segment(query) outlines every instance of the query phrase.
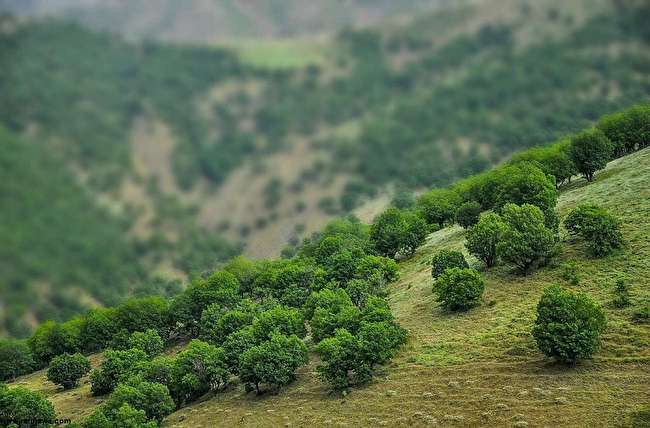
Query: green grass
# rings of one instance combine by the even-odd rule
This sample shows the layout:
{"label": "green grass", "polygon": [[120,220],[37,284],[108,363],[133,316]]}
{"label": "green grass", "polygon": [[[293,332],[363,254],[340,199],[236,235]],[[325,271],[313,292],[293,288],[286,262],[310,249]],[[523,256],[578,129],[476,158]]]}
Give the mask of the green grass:
{"label": "green grass", "polygon": [[285,69],[298,68],[313,64],[322,64],[325,59],[326,49],[321,42],[303,39],[270,39],[266,40],[237,40],[225,45],[234,49],[239,55],[242,61],[253,66],[274,70],[275,69]]}
{"label": "green grass", "polygon": [[[401,263],[401,278],[392,287],[390,299],[395,314],[410,334],[408,343],[389,365],[381,368],[373,383],[344,397],[328,394],[327,387],[315,377],[316,357],[299,371],[297,381],[276,395],[248,395],[237,382],[224,393],[207,397],[169,416],[163,425],[170,427],[249,426],[404,426],[565,426],[573,427],[640,426],[647,417],[650,397],[650,324],[634,323],[632,313],[650,302],[650,148],[613,162],[590,185],[579,179],[561,193],[557,210],[563,215],[576,204],[589,202],[601,204],[624,219],[623,231],[627,244],[625,249],[605,259],[590,259],[581,242],[563,242],[563,253],[558,262],[526,277],[517,276],[502,266],[483,272],[487,285],[482,305],[464,313],[454,314],[443,311],[432,295],[429,261],[434,253],[443,248],[463,249],[463,230],[457,227],[447,228],[430,235],[414,257]],[[609,320],[601,349],[593,359],[569,368],[555,364],[538,352],[530,334],[537,302],[544,288],[557,281],[574,290],[587,292],[602,304]],[[41,385],[43,373],[19,380],[46,392],[64,417],[86,414],[97,401],[82,386],[76,397]],[[614,281],[620,274],[629,277],[633,303],[630,308],[616,309],[611,305]],[[562,279],[562,262],[576,262],[581,280],[579,285],[571,286]]]}

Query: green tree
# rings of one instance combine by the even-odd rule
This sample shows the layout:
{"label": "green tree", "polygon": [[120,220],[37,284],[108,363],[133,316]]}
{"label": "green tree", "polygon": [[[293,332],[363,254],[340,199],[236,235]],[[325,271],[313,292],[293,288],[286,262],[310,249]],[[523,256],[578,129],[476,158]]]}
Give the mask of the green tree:
{"label": "green tree", "polygon": [[497,246],[497,252],[502,259],[514,265],[521,273],[526,274],[534,267],[547,263],[557,252],[557,239],[555,233],[544,225],[544,214],[537,206],[526,204],[519,206],[512,204],[507,204],[502,211],[502,217],[507,227],[502,239]]}
{"label": "green tree", "polygon": [[428,224],[437,224],[441,229],[445,223],[453,221],[458,207],[461,202],[460,196],[454,191],[447,189],[434,189],[418,197],[416,207]]}
{"label": "green tree", "polygon": [[128,340],[128,345],[130,349],[139,349],[143,351],[151,358],[161,353],[164,349],[164,342],[156,330],[152,329],[149,329],[143,332],[135,332],[131,334]]}
{"label": "green tree", "polygon": [[650,144],[650,105],[638,105],[627,110],[602,117],[599,121],[597,126],[614,145],[614,154],[618,157],[635,150],[644,148]]}
{"label": "green tree", "polygon": [[[38,393],[31,391],[23,387],[8,388],[0,383],[0,416],[3,420],[10,421],[40,421],[36,426],[41,427],[48,427],[54,421],[55,415],[55,411],[53,406],[45,397]],[[9,422],[6,426],[13,426]]]}
{"label": "green tree", "polygon": [[588,295],[564,289],[558,285],[554,285],[545,290],[537,306],[537,316],[532,332],[539,348],[544,354],[566,364],[575,364],[578,360],[588,358],[600,347],[600,336],[606,326],[606,318],[601,308]]}
{"label": "green tree", "polygon": [[120,381],[125,380],[141,362],[148,360],[147,354],[143,351],[138,349],[132,349],[130,350],[109,350],[105,352],[104,360],[99,368],[94,370],[91,374],[91,392],[94,396],[107,394],[113,391]]}
{"label": "green tree", "polygon": [[222,344],[225,355],[225,361],[229,372],[235,375],[239,375],[240,365],[240,356],[244,354],[246,351],[259,344],[260,342],[255,336],[252,326],[248,326],[228,335]]}
{"label": "green tree", "polygon": [[569,149],[569,154],[576,167],[577,171],[584,175],[589,182],[593,181],[594,173],[599,170],[605,168],[612,155],[614,149],[613,145],[603,132],[597,129],[591,129],[582,132],[572,137]]}
{"label": "green tree", "polygon": [[194,338],[190,343],[188,347],[177,355],[174,369],[177,388],[175,400],[180,406],[187,401],[191,401],[210,391],[216,391],[226,386],[229,381],[229,373],[224,350]]}
{"label": "green tree", "polygon": [[200,327],[202,340],[215,345],[221,345],[226,338],[231,334],[252,323],[255,317],[255,306],[251,302],[247,305],[239,305],[236,309],[225,311],[217,304],[209,305],[203,312],[201,316],[201,323]]}
{"label": "green tree", "polygon": [[63,386],[64,389],[70,389],[77,386],[80,379],[89,372],[91,368],[90,361],[83,355],[78,353],[76,354],[64,354],[54,357],[50,363],[47,372],[47,379],[55,384]]}
{"label": "green tree", "polygon": [[360,357],[369,364],[371,370],[375,364],[383,364],[392,358],[397,352],[400,346],[406,342],[406,331],[394,322],[385,322],[366,322],[362,323],[357,335],[359,347]]}
{"label": "green tree", "polygon": [[279,306],[275,307],[259,314],[253,322],[252,326],[255,337],[259,340],[264,340],[269,339],[273,332],[288,336],[295,335],[301,338],[306,335],[306,331],[304,323],[304,317],[301,311],[296,309]]}
{"label": "green tree", "polygon": [[333,337],[325,339],[318,344],[315,349],[321,359],[322,363],[318,365],[316,369],[319,377],[330,385],[334,390],[347,390],[351,385],[360,384],[369,381],[372,376],[372,371],[368,362],[364,361],[361,357],[361,352],[359,342],[351,333],[344,329],[338,329]]}
{"label": "green tree", "polygon": [[125,402],[119,409],[112,411],[109,418],[102,407],[98,408],[95,412],[85,419],[81,425],[84,428],[156,428],[160,425],[154,421],[148,421],[146,414],[143,410],[137,410]]}
{"label": "green tree", "polygon": [[270,339],[257,346],[252,347],[241,355],[240,360],[239,376],[249,390],[254,386],[256,391],[260,393],[260,384],[268,384],[275,392],[282,386],[288,384],[295,379],[295,370],[308,362],[307,346],[295,335],[287,336],[279,334],[273,334]]}
{"label": "green tree", "polygon": [[456,311],[468,310],[478,304],[485,288],[484,282],[480,274],[475,269],[461,268],[451,268],[444,271],[435,283],[433,290],[437,295],[437,299],[443,307],[449,310]]}
{"label": "green tree", "polygon": [[591,254],[597,257],[603,257],[622,247],[624,242],[620,228],[620,221],[614,216],[601,207],[591,204],[585,204],[577,207],[568,214],[565,220],[565,227],[571,235],[582,237],[587,243],[588,248]]}
{"label": "green tree", "polygon": [[478,222],[482,209],[481,205],[477,202],[473,201],[469,201],[464,203],[459,206],[456,212],[456,221],[461,227],[466,228],[470,227]]}
{"label": "green tree", "polygon": [[431,262],[432,266],[431,274],[434,279],[438,278],[446,269],[453,268],[469,268],[469,265],[461,252],[453,250],[445,250],[440,251],[434,255]]}
{"label": "green tree", "polygon": [[313,313],[309,322],[314,342],[318,342],[325,338],[333,335],[338,328],[345,328],[349,331],[356,331],[360,321],[360,310],[353,303],[346,291],[342,289],[331,290],[325,289],[313,296],[316,302]]}
{"label": "green tree", "polygon": [[428,231],[425,221],[416,214],[412,212],[405,212],[392,207],[386,210],[376,218],[371,226],[370,235],[370,239],[378,253],[384,256],[393,258],[398,254],[412,255],[419,245],[423,243]]}
{"label": "green tree", "polygon": [[166,299],[158,296],[151,296],[149,297],[131,298],[120,304],[117,308],[117,316],[118,329],[125,329],[130,332],[147,330],[148,329],[157,329],[161,334],[165,334],[168,321],[169,304]]}
{"label": "green tree", "polygon": [[80,350],[80,336],[81,324],[79,319],[75,319],[62,324],[51,321],[46,321],[39,326],[34,333],[28,340],[29,345],[37,365],[43,367],[48,364],[53,357],[64,353],[74,353]]}
{"label": "green tree", "polygon": [[117,312],[116,308],[93,308],[84,317],[84,322],[82,327],[80,340],[85,351],[90,352],[98,351],[107,345],[111,338],[116,334],[118,329]]}
{"label": "green tree", "polygon": [[487,267],[492,267],[497,263],[498,257],[497,246],[505,234],[507,229],[506,225],[498,214],[494,213],[482,214],[477,224],[469,228],[465,235],[466,240],[465,245],[469,253],[473,255],[485,263]]}
{"label": "green tree", "polygon": [[35,367],[35,363],[33,359],[31,350],[25,340],[20,340],[9,338],[0,338],[0,381],[13,380],[18,376],[31,372]]}
{"label": "green tree", "polygon": [[152,382],[145,381],[135,378],[133,382],[124,383],[117,386],[108,399],[103,405],[102,409],[109,419],[115,419],[122,408],[125,404],[137,410],[144,411],[147,419],[151,419],[160,423],[165,417],[173,412],[175,408],[174,402],[167,387],[161,384]]}

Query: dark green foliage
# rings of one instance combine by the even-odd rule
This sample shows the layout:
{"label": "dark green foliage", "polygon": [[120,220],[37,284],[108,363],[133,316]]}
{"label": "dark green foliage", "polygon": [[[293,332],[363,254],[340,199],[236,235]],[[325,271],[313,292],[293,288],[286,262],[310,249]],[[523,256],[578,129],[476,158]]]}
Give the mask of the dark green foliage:
{"label": "dark green foliage", "polygon": [[507,226],[499,215],[495,213],[482,214],[477,224],[469,228],[465,234],[466,240],[465,246],[470,253],[485,263],[487,267],[493,267],[498,261],[498,256],[497,247],[499,243],[503,238],[507,230]]}
{"label": "dark green foliage", "polygon": [[256,278],[262,271],[262,262],[250,260],[242,256],[237,256],[228,261],[221,269],[235,276],[240,285],[240,291],[243,293],[248,293],[252,291],[253,285]]}
{"label": "dark green foliage", "polygon": [[258,340],[265,340],[270,338],[273,333],[278,333],[287,336],[295,335],[301,338],[305,336],[306,332],[303,315],[301,311],[296,309],[279,306],[274,306],[276,307],[260,313],[257,318],[252,322],[253,333]]}
{"label": "dark green foliage", "polygon": [[313,295],[307,305],[307,314],[314,342],[319,342],[325,338],[333,336],[337,328],[344,328],[354,333],[358,328],[360,320],[360,310],[355,306],[345,290],[341,289],[332,290],[326,289]]}
{"label": "dark green foliage", "polygon": [[319,288],[323,285],[325,272],[320,268],[316,267],[309,263],[297,259],[295,260],[281,260],[270,262],[257,277],[253,285],[253,295],[259,299],[266,299],[271,298],[275,299],[285,306],[295,307],[299,307],[303,305],[313,288]]}
{"label": "dark green foliage", "polygon": [[497,252],[501,258],[515,266],[520,273],[526,274],[534,267],[546,264],[551,258],[557,254],[557,238],[554,232],[545,226],[545,219],[543,213],[537,206],[526,204],[519,206],[512,204],[507,204],[502,211],[502,216],[507,228],[502,239],[497,246]]}
{"label": "dark green foliage", "polygon": [[[36,427],[47,427],[54,421],[55,415],[55,410],[51,403],[42,395],[31,391],[23,387],[8,388],[0,383],[0,414],[3,421],[40,421]],[[6,426],[12,426],[10,422]]]}
{"label": "dark green foliage", "polygon": [[96,308],[89,311],[84,317],[84,322],[82,327],[80,340],[84,351],[91,352],[96,351],[106,346],[111,338],[117,333],[118,326],[117,313],[116,308]]}
{"label": "dark green foliage", "polygon": [[631,305],[631,301],[629,287],[627,283],[624,279],[620,278],[616,282],[614,292],[615,296],[612,303],[617,308],[623,308]]}
{"label": "dark green foliage", "polygon": [[440,250],[432,259],[432,267],[431,274],[434,279],[437,279],[446,269],[453,268],[470,268],[464,256],[461,252],[452,250]]}
{"label": "dark green foliage", "polygon": [[366,322],[362,323],[357,335],[357,338],[359,346],[360,358],[367,362],[371,368],[376,364],[383,364],[392,358],[397,352],[400,346],[406,342],[406,331],[394,322]]}
{"label": "dark green foliage", "polygon": [[358,339],[345,329],[338,329],[333,337],[325,339],[318,344],[315,349],[321,358],[322,364],[319,364],[316,369],[319,377],[330,385],[334,390],[345,390],[351,386],[367,382],[372,378],[372,371],[369,363],[363,359]]}
{"label": "dark green foliage", "polygon": [[545,218],[545,224],[549,227],[555,229],[558,223],[554,210],[557,202],[557,194],[555,183],[538,168],[532,164],[526,163],[519,163],[514,166],[505,168],[503,177],[497,191],[496,204],[497,210],[501,210],[505,205],[510,203],[518,205],[528,204],[537,206],[544,214]]}
{"label": "dark green foliage", "polygon": [[123,406],[127,405],[136,410],[144,411],[147,419],[154,420],[159,423],[163,420],[163,418],[173,412],[175,406],[167,387],[161,384],[147,381],[138,380],[133,382],[118,385],[107,400],[101,407],[103,413],[107,416],[109,420],[116,419]]}
{"label": "dark green foliage", "polygon": [[109,350],[105,352],[104,360],[98,369],[93,370],[90,377],[91,383],[91,393],[96,396],[106,394],[112,392],[119,383],[127,378],[140,363],[148,359],[147,355],[144,351],[137,349],[129,350]]}
{"label": "dark green foliage", "polygon": [[568,153],[571,142],[568,138],[555,143],[542,147],[538,147],[517,153],[511,158],[511,163],[515,164],[522,161],[529,162],[541,169],[547,176],[554,176],[556,188],[570,180],[571,176],[577,173],[575,166]]}
{"label": "dark green foliage", "polygon": [[392,205],[399,209],[408,209],[412,208],[415,204],[415,199],[412,192],[406,189],[399,189],[394,196],[391,202]]}
{"label": "dark green foliage", "polygon": [[481,205],[477,202],[473,201],[469,201],[462,204],[457,209],[455,218],[457,223],[463,228],[467,228],[477,223],[479,219],[482,209]]}
{"label": "dark green foliage", "polygon": [[125,403],[118,409],[112,411],[108,417],[103,408],[99,408],[82,423],[82,428],[155,428],[160,425],[154,421],[147,421],[146,413],[142,410],[137,410]]}
{"label": "dark green foliage", "polygon": [[402,211],[396,208],[389,208],[377,217],[371,226],[370,239],[374,246],[377,252],[384,256],[392,258],[399,254],[412,255],[415,251],[417,247],[423,243],[428,231],[425,221],[416,214],[409,211]]}
{"label": "dark green foliage", "polygon": [[12,380],[21,375],[31,372],[35,367],[35,363],[33,359],[31,350],[26,341],[8,338],[0,338],[0,381]]}
{"label": "dark green foliage", "polygon": [[[71,283],[80,286],[92,296],[104,304],[114,304],[129,291],[129,285],[142,283],[146,275],[138,259],[133,243],[124,238],[126,231],[124,219],[115,217],[96,205],[91,195],[80,186],[77,180],[54,150],[40,148],[32,141],[15,138],[0,126],[0,200],[12,202],[3,204],[0,213],[0,271],[4,272],[0,287],[0,293],[7,304],[0,318],[0,325],[14,335],[27,335],[31,329],[24,321],[26,312],[36,313],[40,321],[48,319],[66,319],[84,310],[75,293],[66,292]],[[58,297],[54,299],[47,299],[35,282],[46,278],[52,294]],[[15,88],[6,88],[7,81],[0,77],[0,85],[5,96],[0,111],[7,107],[9,92],[16,94]],[[14,117],[19,114],[17,110],[3,113]],[[10,71],[8,67],[3,67],[0,76]],[[26,85],[25,90],[32,91],[31,82]],[[4,45],[0,38],[0,57]],[[70,262],[73,253],[75,262]]]}
{"label": "dark green foliage", "polygon": [[175,387],[172,392],[176,402],[180,405],[193,400],[211,391],[216,391],[226,386],[229,381],[229,373],[225,358],[225,353],[223,349],[195,339],[191,341],[188,347],[177,355],[174,364]]}
{"label": "dark green foliage", "polygon": [[125,329],[130,332],[141,331],[149,329],[153,329],[159,331],[162,335],[166,335],[166,328],[168,320],[169,304],[167,300],[161,297],[155,296],[150,297],[134,298],[129,299],[117,306],[117,314],[116,314],[118,325],[120,329]]}
{"label": "dark green foliage", "polygon": [[62,324],[49,321],[42,323],[28,340],[34,359],[39,366],[44,367],[54,356],[66,353],[74,353],[80,350],[80,345],[79,339],[80,333],[80,323],[78,319],[75,319]]}
{"label": "dark green foliage", "polygon": [[424,194],[418,198],[416,205],[418,211],[428,224],[436,224],[440,227],[443,227],[445,223],[451,222],[455,219],[455,214],[461,202],[460,197],[456,192],[446,189],[434,189]]}
{"label": "dark green foliage", "polygon": [[50,363],[47,372],[47,379],[55,384],[63,386],[64,389],[70,389],[77,386],[80,379],[89,372],[91,368],[90,361],[86,357],[78,353],[76,354],[64,354],[54,357]]}
{"label": "dark green foliage", "polygon": [[128,349],[139,349],[143,351],[151,358],[160,354],[164,349],[164,342],[156,330],[152,329],[149,329],[143,332],[135,332],[131,334],[128,340]]}
{"label": "dark green foliage", "polygon": [[620,221],[615,217],[604,209],[595,205],[580,205],[570,212],[567,216],[564,223],[566,228],[571,235],[578,236],[584,239],[591,254],[597,257],[602,257],[610,254],[615,250],[623,247],[624,243],[620,227]]}
{"label": "dark green foliage", "polygon": [[251,303],[247,305],[239,305],[236,309],[225,311],[217,304],[211,305],[203,311],[201,318],[201,338],[209,343],[216,345],[221,345],[228,336],[246,326],[252,324],[255,314],[256,307]]}
{"label": "dark green foliage", "polygon": [[461,268],[451,268],[444,271],[438,278],[435,283],[433,290],[437,295],[437,300],[445,309],[455,311],[467,310],[479,304],[480,300],[485,288],[484,282],[480,274],[475,269]]}
{"label": "dark green foliage", "polygon": [[225,359],[229,372],[235,375],[239,374],[239,359],[246,351],[260,343],[260,341],[254,336],[253,328],[249,326],[230,334],[224,341],[222,346],[225,353]]}
{"label": "dark green foliage", "polygon": [[581,132],[572,138],[569,150],[569,154],[576,167],[576,170],[585,176],[588,181],[593,181],[595,172],[605,167],[612,156],[614,148],[613,145],[603,132],[597,129],[592,129]]}
{"label": "dark green foliage", "polygon": [[601,308],[588,295],[581,293],[575,293],[556,285],[546,289],[537,306],[537,317],[532,332],[540,350],[546,355],[566,364],[574,364],[579,360],[589,358],[600,346],[600,335],[606,327],[606,318]]}
{"label": "dark green foliage", "polygon": [[171,327],[177,330],[181,330],[194,335],[198,334],[199,326],[199,322],[202,312],[209,306],[213,304],[218,305],[226,310],[235,306],[241,298],[238,280],[233,274],[223,271],[219,271],[212,274],[208,279],[198,279],[193,281],[188,287],[185,292],[177,296],[173,301],[170,307],[170,318],[175,325]]}
{"label": "dark green foliage", "polygon": [[272,334],[270,339],[257,346],[252,347],[242,354],[240,358],[239,376],[249,390],[253,387],[260,393],[260,384],[267,384],[276,392],[281,386],[286,385],[295,379],[295,370],[308,362],[307,346],[295,335],[287,336],[279,334]]}
{"label": "dark green foliage", "polygon": [[650,145],[650,105],[638,105],[624,111],[605,116],[600,119],[597,126],[614,145],[614,155],[618,157],[638,149],[641,149]]}

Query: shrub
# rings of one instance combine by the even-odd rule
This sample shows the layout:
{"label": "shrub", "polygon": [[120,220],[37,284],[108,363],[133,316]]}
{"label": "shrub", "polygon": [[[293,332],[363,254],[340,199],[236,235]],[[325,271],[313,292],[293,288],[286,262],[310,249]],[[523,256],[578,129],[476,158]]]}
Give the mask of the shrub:
{"label": "shrub", "polygon": [[357,336],[359,346],[360,358],[367,362],[371,368],[376,364],[382,364],[388,361],[394,356],[401,345],[405,343],[406,339],[406,331],[394,322],[366,322],[362,323]]}
{"label": "shrub", "polygon": [[479,217],[481,213],[482,209],[481,205],[477,202],[473,201],[469,201],[464,203],[458,207],[455,218],[457,223],[464,228],[467,228],[475,224],[479,221]]}
{"label": "shrub", "polygon": [[130,349],[139,349],[145,352],[150,358],[160,354],[164,349],[164,342],[156,330],[152,329],[149,329],[144,332],[135,332],[131,334],[128,340],[128,345]]}
{"label": "shrub", "polygon": [[125,404],[136,410],[144,411],[147,419],[153,419],[159,423],[168,415],[173,412],[175,406],[167,387],[162,384],[135,379],[133,382],[118,385],[104,404],[102,410],[109,419],[114,419]]}
{"label": "shrub", "polygon": [[364,361],[361,357],[360,345],[356,337],[344,329],[338,329],[333,337],[325,339],[318,344],[315,349],[320,356],[322,363],[318,365],[316,369],[319,377],[330,385],[334,390],[345,390],[351,386],[369,381],[372,376],[372,371],[368,362]]}
{"label": "shrub", "polygon": [[494,213],[489,213],[481,216],[477,224],[469,228],[465,234],[466,240],[465,246],[470,253],[485,263],[487,267],[493,267],[498,261],[498,256],[497,247],[506,233],[507,227],[500,216]]}
{"label": "shrub", "polygon": [[53,406],[43,395],[31,391],[23,387],[8,388],[0,383],[0,416],[3,421],[16,421],[16,425],[12,425],[11,422],[7,422],[7,426],[18,426],[19,421],[41,421],[41,426],[48,426],[54,421],[55,415],[55,411]]}
{"label": "shrub", "polygon": [[428,232],[427,226],[424,220],[414,213],[409,211],[401,211],[396,208],[389,208],[378,216],[371,226],[370,233],[370,239],[378,253],[384,256],[392,258],[399,254],[412,255],[419,245],[423,243]]}
{"label": "shrub", "polygon": [[579,285],[580,279],[578,272],[578,268],[576,263],[571,262],[561,265],[561,277],[572,285]]}
{"label": "shrub", "polygon": [[224,350],[196,339],[191,341],[187,348],[177,355],[174,369],[177,388],[175,399],[179,405],[195,399],[208,392],[218,390],[226,386],[229,380],[229,373]]}
{"label": "shrub", "polygon": [[532,332],[540,350],[546,355],[554,358],[563,363],[575,364],[578,360],[588,358],[598,349],[600,342],[600,336],[606,325],[606,318],[601,308],[588,295],[581,293],[574,293],[555,284],[545,290],[537,306],[537,317]]}
{"label": "shrub", "polygon": [[35,367],[35,363],[33,359],[31,351],[26,341],[8,338],[2,338],[0,341],[0,381],[13,380],[18,376],[31,372]]}
{"label": "shrub", "polygon": [[156,428],[160,425],[154,421],[147,421],[146,413],[142,410],[137,410],[125,403],[119,409],[115,410],[111,413],[110,418],[106,415],[102,407],[99,408],[80,425],[84,428]]}
{"label": "shrub", "polygon": [[91,374],[91,393],[94,395],[103,395],[113,391],[119,382],[127,378],[140,363],[147,360],[147,356],[144,351],[137,349],[125,350],[127,351],[117,350],[110,350],[106,351],[104,360],[99,369],[95,369]]}
{"label": "shrub", "polygon": [[602,208],[595,205],[580,205],[569,213],[565,220],[565,227],[571,235],[579,236],[586,240],[589,252],[596,257],[602,257],[611,253],[616,249],[623,247],[623,238],[620,229],[620,221],[615,217]]}
{"label": "shrub", "polygon": [[501,241],[497,246],[497,252],[504,260],[513,264],[522,273],[527,274],[532,267],[541,265],[546,263],[557,253],[556,238],[555,234],[544,225],[544,215],[538,207],[526,204],[520,206],[509,204],[504,207],[502,217],[507,226],[506,230]]}
{"label": "shrub", "polygon": [[614,149],[612,144],[602,131],[595,129],[590,129],[582,132],[573,137],[569,149],[569,154],[576,167],[577,171],[583,174],[588,181],[593,181],[594,173],[599,170],[604,168],[611,157]]}
{"label": "shrub", "polygon": [[300,366],[306,364],[308,360],[307,347],[297,336],[293,335],[288,337],[280,334],[273,334],[270,339],[257,346],[252,347],[241,355],[240,360],[239,375],[249,391],[254,385],[256,392],[260,393],[260,384],[267,384],[277,391],[280,387],[289,383],[295,379],[295,370]]}
{"label": "shrub", "polygon": [[438,278],[434,286],[434,292],[438,295],[437,300],[441,303],[443,307],[449,310],[466,310],[478,304],[485,288],[484,282],[479,273],[475,269],[452,268],[444,271],[442,275]]}
{"label": "shrub", "polygon": [[78,385],[78,381],[89,372],[91,367],[90,362],[86,357],[78,353],[72,355],[64,354],[54,357],[51,361],[47,373],[47,379],[55,384],[63,386],[64,389],[70,389]]}
{"label": "shrub", "polygon": [[631,303],[629,288],[625,280],[620,278],[616,281],[615,288],[615,296],[613,301],[613,305],[618,308],[623,308],[629,306]]}
{"label": "shrub", "polygon": [[438,278],[446,269],[453,268],[470,268],[464,256],[461,252],[452,250],[440,250],[432,259],[432,267],[431,274],[434,279]]}

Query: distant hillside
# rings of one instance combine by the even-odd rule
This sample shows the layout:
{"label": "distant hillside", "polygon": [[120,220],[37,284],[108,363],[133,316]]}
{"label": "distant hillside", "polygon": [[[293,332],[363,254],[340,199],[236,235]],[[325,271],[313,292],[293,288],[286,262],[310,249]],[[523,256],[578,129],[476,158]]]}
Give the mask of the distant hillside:
{"label": "distant hillside", "polygon": [[[398,320],[409,332],[409,342],[370,385],[356,388],[346,396],[328,394],[329,388],[316,378],[314,371],[315,361],[299,370],[296,381],[277,394],[246,394],[242,385],[236,382],[227,390],[204,398],[166,417],[163,426],[174,427],[250,424],[256,426],[318,426],[344,424],[354,420],[357,426],[489,426],[642,427],[650,405],[650,323],[639,316],[650,303],[650,291],[647,280],[650,275],[650,187],[650,148],[613,161],[597,175],[593,184],[577,178],[560,192],[557,210],[562,217],[578,204],[598,204],[621,218],[626,248],[604,259],[593,259],[581,243],[565,242],[558,263],[543,268],[527,276],[514,275],[507,266],[482,271],[487,286],[481,304],[467,312],[450,312],[443,310],[433,294],[430,261],[433,255],[442,249],[464,250],[464,230],[457,226],[447,227],[430,235],[414,257],[400,263],[400,279],[389,287],[391,307]],[[571,367],[555,364],[540,353],[530,332],[535,315],[535,308],[544,288],[555,283],[590,295],[604,308],[608,321],[601,348],[592,359]],[[91,396],[89,383],[85,377],[79,390],[62,391],[46,380],[44,370],[20,378],[11,385],[22,385],[45,394],[62,417],[85,418],[102,400]],[[626,277],[630,286],[631,305],[623,309],[612,306],[615,280]],[[564,278],[565,262],[574,262],[579,279],[579,285],[571,285]],[[467,256],[473,266],[480,269],[479,261]],[[97,355],[90,358],[96,366],[102,357]]]}
{"label": "distant hillside", "polygon": [[[393,197],[396,189],[418,190],[433,185],[444,185],[502,161],[515,150],[547,142],[585,127],[600,115],[648,99],[650,67],[647,3],[635,0],[522,1],[506,0],[456,5],[377,27],[344,31],[315,42],[291,38],[273,46],[239,42],[223,47],[205,47],[129,41],[114,35],[92,32],[78,25],[56,20],[22,21],[5,16],[0,23],[0,124],[19,138],[26,138],[42,156],[56,155],[56,167],[90,198],[93,207],[118,219],[116,233],[116,260],[133,260],[132,266],[116,269],[129,273],[144,267],[149,277],[184,278],[199,275],[240,249],[254,257],[276,256],[323,226],[331,217],[356,210],[366,221]],[[56,271],[21,268],[16,274],[29,288],[61,278],[76,278],[73,271],[93,269],[60,262]],[[66,310],[30,311],[11,332],[24,332],[32,322],[109,300],[93,292],[82,301],[55,306]],[[87,281],[60,281],[62,288],[97,290],[129,277],[120,275],[103,280],[89,274]],[[41,255],[34,247],[12,240],[6,251],[28,260]],[[63,245],[61,260],[78,260],[73,247]],[[8,303],[30,301],[28,293]],[[117,284],[115,297],[130,287]],[[11,190],[27,194],[29,187]],[[0,161],[10,156],[2,150]]]}
{"label": "distant hillside", "polygon": [[134,39],[154,39],[172,41],[211,43],[225,39],[244,38],[288,37],[302,35],[313,35],[335,31],[345,26],[368,25],[387,18],[405,14],[411,15],[438,5],[452,2],[448,0],[402,0],[398,1],[382,0],[377,1],[357,0],[336,1],[328,0],[304,1],[294,0],[186,0],[180,2],[176,0],[127,0],[0,0],[0,11],[7,11],[22,16],[36,17],[53,16],[74,20],[96,30],[105,30]]}

